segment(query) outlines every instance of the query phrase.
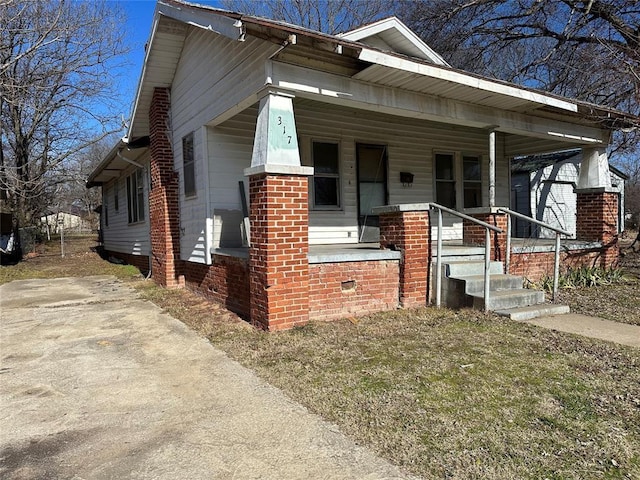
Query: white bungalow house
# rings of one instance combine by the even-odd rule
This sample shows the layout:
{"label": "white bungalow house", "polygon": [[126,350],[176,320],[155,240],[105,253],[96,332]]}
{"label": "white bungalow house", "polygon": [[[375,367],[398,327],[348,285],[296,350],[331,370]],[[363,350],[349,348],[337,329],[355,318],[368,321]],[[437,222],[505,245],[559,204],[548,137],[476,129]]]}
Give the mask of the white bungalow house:
{"label": "white bungalow house", "polygon": [[[432,202],[494,223],[494,259],[504,255],[504,213],[498,210],[510,204],[510,158],[578,147],[582,152],[578,190],[600,221],[577,231],[610,262],[616,246],[606,227],[611,186],[606,150],[613,129],[637,125],[639,119],[618,111],[482,77],[450,66],[396,18],[388,18],[337,37],[279,22],[173,0],[158,1],[128,133],[88,178],[88,186],[103,186],[102,229],[105,249],[151,271],[154,279],[165,287],[187,286],[214,298],[262,327],[273,330],[303,324],[310,318],[330,318],[428,303],[430,286]],[[475,242],[474,228],[446,213],[442,239]]]}
{"label": "white bungalow house", "polygon": [[[578,183],[581,160],[581,150],[569,150],[567,151],[513,158],[511,165],[511,209],[542,221],[571,233],[571,239],[576,237],[577,201],[576,188]],[[611,192],[617,193],[617,207],[618,211],[617,228],[618,235],[624,231],[624,204],[625,182],[629,177],[618,169],[610,165]],[[553,238],[554,234],[551,230],[516,218],[513,236],[524,238]]]}

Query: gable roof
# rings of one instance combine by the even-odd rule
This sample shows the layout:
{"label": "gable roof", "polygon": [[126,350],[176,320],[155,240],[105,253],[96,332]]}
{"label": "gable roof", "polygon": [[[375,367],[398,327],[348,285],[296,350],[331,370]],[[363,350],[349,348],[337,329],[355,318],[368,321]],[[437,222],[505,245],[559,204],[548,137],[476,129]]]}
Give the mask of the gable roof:
{"label": "gable roof", "polygon": [[432,49],[424,42],[412,31],[396,17],[390,17],[358,28],[342,34],[338,34],[337,37],[359,42],[374,47],[383,51],[399,53],[411,57],[423,59],[438,65],[450,66],[439,54]]}
{"label": "gable roof", "polygon": [[[312,62],[315,70],[332,73],[376,86],[393,88],[490,109],[520,113],[533,113],[542,118],[571,120],[575,124],[590,125],[597,129],[607,128],[636,127],[640,126],[640,118],[612,109],[485,77],[434,62],[438,55],[423,48],[427,46],[422,42],[422,51],[429,59],[410,57],[397,51],[388,51],[362,42],[387,35],[394,36],[388,41],[399,51],[411,43],[420,51],[420,42],[415,42],[414,34],[398,20],[391,18],[357,29],[342,36],[330,35],[282,22],[175,0],[158,0],[151,33],[140,79],[127,138],[134,139],[149,134],[148,112],[154,87],[170,87],[180,58],[186,35],[191,28],[201,28],[242,43],[250,37],[273,43],[279,49],[269,59],[295,65],[303,61]],[[587,136],[574,138],[585,143],[602,142],[600,138]],[[361,41],[351,40],[358,37]]]}

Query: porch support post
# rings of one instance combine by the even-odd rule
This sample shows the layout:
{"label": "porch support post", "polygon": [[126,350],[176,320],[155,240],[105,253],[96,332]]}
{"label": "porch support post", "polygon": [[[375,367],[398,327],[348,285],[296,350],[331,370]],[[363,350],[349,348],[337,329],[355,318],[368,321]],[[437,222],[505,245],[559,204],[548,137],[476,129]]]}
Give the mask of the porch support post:
{"label": "porch support post", "polygon": [[180,249],[179,210],[178,197],[179,191],[178,174],[174,171],[172,146],[167,131],[167,119],[169,115],[170,103],[170,90],[166,88],[155,87],[149,112],[150,132],[150,150],[151,156],[150,163],[152,188],[149,193],[149,214],[152,257],[152,276],[157,283],[169,288],[184,287],[184,278],[180,269]]}
{"label": "porch support post", "polygon": [[255,137],[251,168],[245,169],[245,176],[249,176],[251,245],[249,262],[250,284],[250,317],[253,324],[268,331],[281,330],[308,323],[309,316],[308,213],[308,176],[313,174],[313,168],[300,166],[292,102],[290,97],[271,94],[261,100]]}
{"label": "porch support post", "polygon": [[618,233],[618,194],[613,189],[611,185],[608,157],[605,148],[596,147],[592,148],[583,148],[578,184],[576,191],[577,201],[576,236],[578,240],[593,241],[602,243],[602,253],[598,261],[599,265],[603,267],[611,267],[617,263],[619,254]]}
{"label": "porch support post", "polygon": [[489,207],[495,207],[496,170],[496,131],[492,130],[489,134]]}
{"label": "porch support post", "polygon": [[425,306],[428,298],[428,286],[431,246],[429,204],[417,204],[413,205],[397,205],[378,207],[373,211],[380,216],[380,247],[399,251],[403,254],[400,266],[400,288],[399,297],[400,305],[405,308]]}
{"label": "porch support post", "polygon": [[611,191],[612,187],[609,167],[608,156],[605,147],[591,147],[582,149],[582,158],[579,171],[579,175],[577,189],[580,190],[597,188]]}

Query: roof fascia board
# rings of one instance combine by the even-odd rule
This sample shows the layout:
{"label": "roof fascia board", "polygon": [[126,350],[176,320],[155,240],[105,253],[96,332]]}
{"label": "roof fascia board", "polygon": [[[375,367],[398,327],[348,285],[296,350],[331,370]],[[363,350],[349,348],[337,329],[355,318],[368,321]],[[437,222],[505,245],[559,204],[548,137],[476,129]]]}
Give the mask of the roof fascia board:
{"label": "roof fascia board", "polygon": [[539,104],[574,112],[578,112],[578,105],[574,102],[560,99],[523,89],[484,79],[432,65],[417,62],[401,58],[381,52],[369,49],[364,49],[360,52],[359,59],[363,61],[437,79],[453,82],[493,93],[522,99]]}
{"label": "roof fascia board", "polygon": [[86,183],[88,188],[95,186],[94,181],[96,177],[106,170],[109,165],[116,156],[119,150],[123,148],[126,144],[123,139],[118,140],[118,141],[104,158],[89,175]]}
{"label": "roof fascia board", "polygon": [[235,19],[217,14],[213,11],[206,12],[198,10],[190,9],[188,5],[184,5],[184,8],[159,1],[157,5],[157,13],[168,17],[180,22],[210,31],[217,33],[233,40],[243,40],[242,24]]}
{"label": "roof fascia board", "polygon": [[477,128],[493,129],[507,133],[547,139],[551,138],[580,145],[589,145],[608,144],[610,132],[597,128],[509,111],[503,111],[480,105],[476,105],[396,88],[368,83],[325,72],[314,71],[301,67],[273,61],[272,81],[275,88],[283,88],[302,98],[407,117]]}
{"label": "roof fascia board", "polygon": [[394,28],[400,32],[403,36],[426,56],[430,60],[439,65],[450,66],[443,58],[423,41],[418,36],[396,17],[394,16],[382,20],[353,30],[336,36],[347,40],[356,41],[360,41],[367,38],[384,32]]}

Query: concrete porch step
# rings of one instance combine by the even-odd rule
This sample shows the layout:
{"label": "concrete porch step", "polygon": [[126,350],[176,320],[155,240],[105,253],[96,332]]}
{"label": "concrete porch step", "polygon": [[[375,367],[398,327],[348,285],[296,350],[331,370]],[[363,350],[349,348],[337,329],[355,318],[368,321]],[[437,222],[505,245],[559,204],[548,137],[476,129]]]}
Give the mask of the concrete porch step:
{"label": "concrete porch step", "polygon": [[[540,304],[544,303],[545,299],[543,291],[520,288],[519,289],[505,290],[490,292],[488,310],[494,311],[503,310]],[[483,292],[472,293],[473,301],[473,308],[484,309],[485,307]]]}
{"label": "concrete porch step", "polygon": [[[522,277],[505,274],[490,274],[490,291],[510,290],[515,289],[521,289],[523,286],[523,281]],[[484,275],[471,275],[467,276],[450,277],[450,280],[456,282],[464,282],[464,290],[466,294],[482,293],[484,290]]]}
{"label": "concrete porch step", "polygon": [[[483,261],[485,252],[484,247],[446,244],[442,246],[442,262],[459,261]],[[437,253],[437,245],[435,242],[432,246],[432,250],[434,257],[434,264],[435,262],[435,256]]]}
{"label": "concrete porch step", "polygon": [[519,307],[510,309],[496,310],[495,313],[501,316],[504,316],[517,321],[524,321],[548,315],[558,315],[570,313],[570,307],[566,305],[550,304],[540,304],[538,305],[532,305],[524,307]]}
{"label": "concrete porch step", "polygon": [[[460,261],[451,261],[443,262],[444,271],[443,272],[445,276],[457,278],[478,275],[484,275],[484,261],[476,261],[462,260]],[[504,268],[502,262],[495,261],[491,261],[489,267],[489,274],[503,274]]]}

